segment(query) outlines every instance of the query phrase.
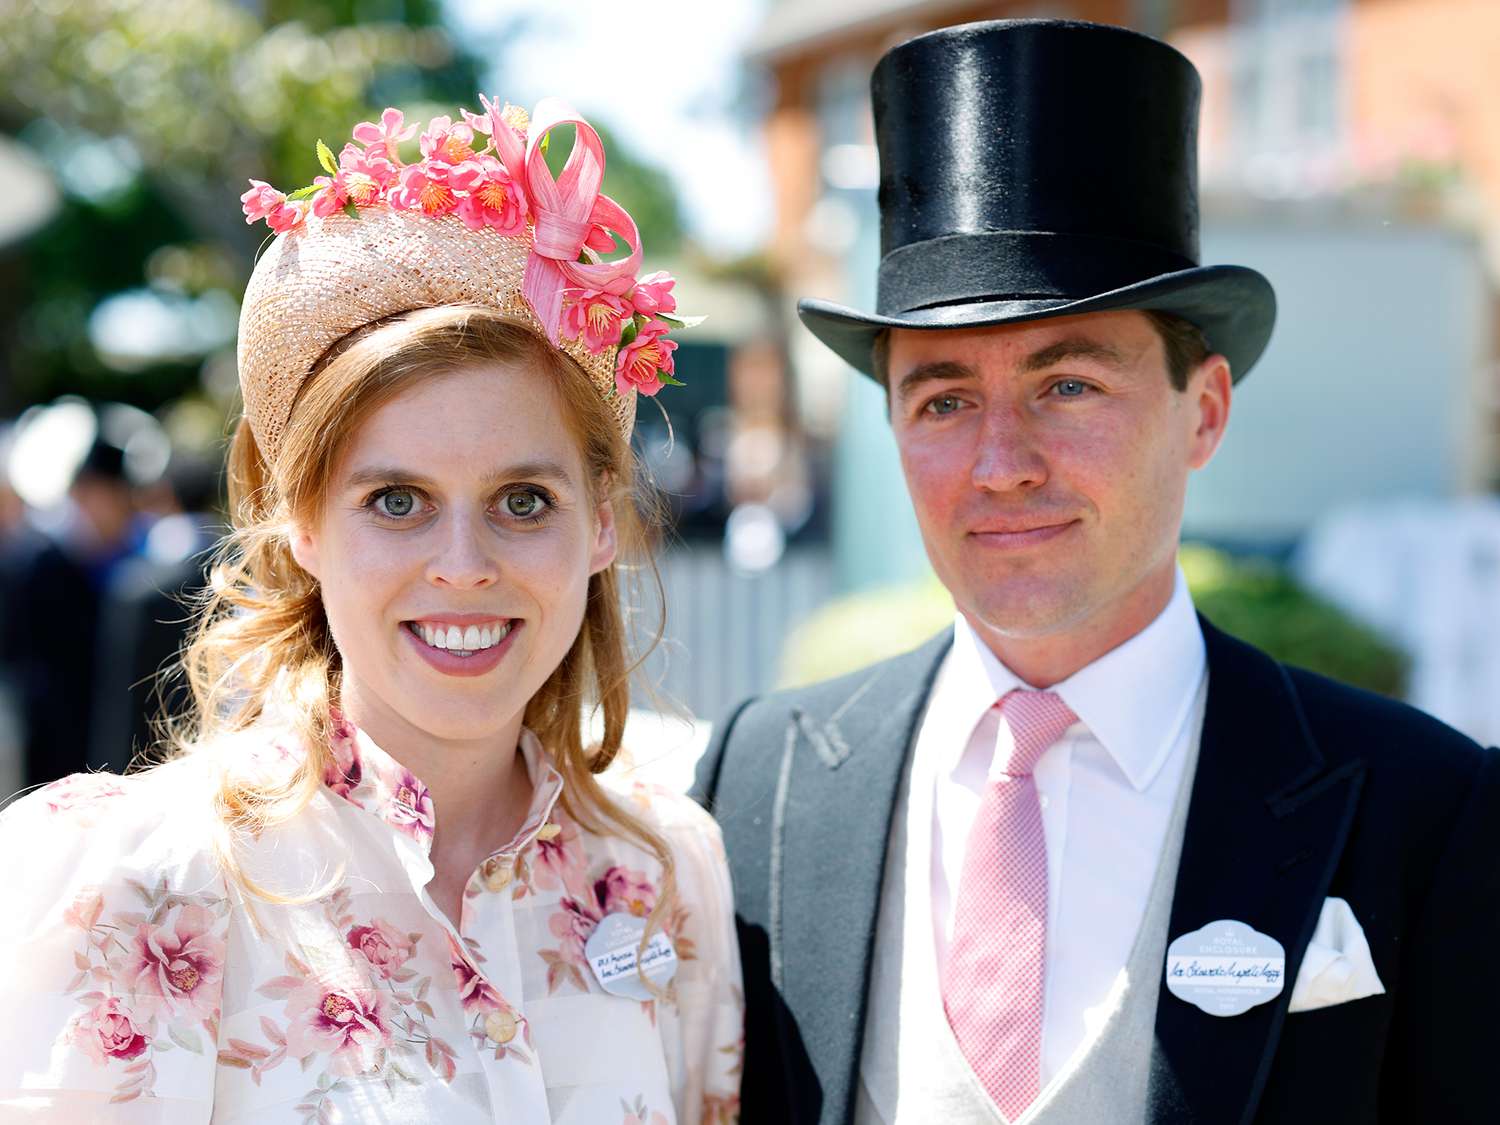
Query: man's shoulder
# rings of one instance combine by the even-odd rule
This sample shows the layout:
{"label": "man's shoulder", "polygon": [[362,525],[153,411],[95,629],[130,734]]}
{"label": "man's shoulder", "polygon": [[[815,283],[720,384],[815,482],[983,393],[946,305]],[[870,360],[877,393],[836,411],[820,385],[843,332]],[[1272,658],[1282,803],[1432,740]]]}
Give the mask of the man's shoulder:
{"label": "man's shoulder", "polygon": [[[1296,721],[1331,769],[1358,762],[1372,781],[1388,794],[1400,793],[1407,785],[1434,795],[1439,791],[1455,796],[1470,787],[1489,755],[1494,753],[1440,720],[1404,702],[1328,678],[1314,671],[1280,663],[1263,651],[1208,627],[1204,634],[1210,645],[1210,700],[1223,691],[1242,693],[1234,709],[1247,713],[1276,698],[1291,698]],[[1216,680],[1223,675],[1234,678],[1228,688]]]}
{"label": "man's shoulder", "polygon": [[721,740],[737,747],[758,742],[770,734],[779,740],[789,723],[801,716],[822,724],[838,722],[856,714],[890,713],[897,700],[909,701],[914,692],[924,697],[934,674],[953,638],[950,628],[912,650],[841,676],[798,687],[779,690],[746,700],[730,712],[723,725]]}
{"label": "man's shoulder", "polygon": [[1466,735],[1420,709],[1400,701],[1327,678],[1315,672],[1293,666],[1284,666],[1315,742],[1326,751],[1361,758],[1374,767],[1388,770],[1421,772],[1436,780],[1446,778],[1463,783],[1472,778],[1490,751]]}

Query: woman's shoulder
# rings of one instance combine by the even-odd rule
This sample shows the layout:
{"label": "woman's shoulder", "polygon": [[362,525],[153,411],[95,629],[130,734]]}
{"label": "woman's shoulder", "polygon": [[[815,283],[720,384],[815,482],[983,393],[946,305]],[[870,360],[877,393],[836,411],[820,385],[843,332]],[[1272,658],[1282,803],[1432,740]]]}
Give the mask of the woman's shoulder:
{"label": "woman's shoulder", "polygon": [[25,856],[24,866],[39,892],[65,884],[98,885],[138,882],[196,892],[218,882],[213,857],[213,770],[208,762],[188,755],[133,774],[89,773],[70,775],[21,797],[0,812],[0,864]]}
{"label": "woman's shoulder", "polygon": [[598,778],[604,789],[619,805],[661,836],[680,861],[679,852],[723,863],[724,850],[720,828],[711,815],[685,793],[642,775],[634,769],[626,768],[607,771]]}

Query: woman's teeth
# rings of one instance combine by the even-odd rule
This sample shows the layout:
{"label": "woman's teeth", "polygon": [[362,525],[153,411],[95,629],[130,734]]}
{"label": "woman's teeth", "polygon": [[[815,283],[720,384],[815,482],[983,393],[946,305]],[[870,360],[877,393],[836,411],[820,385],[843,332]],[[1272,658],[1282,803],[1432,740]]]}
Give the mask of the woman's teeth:
{"label": "woman's teeth", "polygon": [[465,628],[454,626],[429,625],[421,622],[410,622],[407,627],[431,647],[446,650],[456,655],[464,656],[493,647],[506,637],[511,627],[509,622],[482,627],[471,625]]}

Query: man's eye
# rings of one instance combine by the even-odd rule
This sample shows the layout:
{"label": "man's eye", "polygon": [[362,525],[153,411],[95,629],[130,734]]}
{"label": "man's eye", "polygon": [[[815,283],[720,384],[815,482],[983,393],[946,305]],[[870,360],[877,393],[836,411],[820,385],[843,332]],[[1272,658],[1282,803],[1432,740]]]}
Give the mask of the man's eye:
{"label": "man's eye", "polygon": [[403,518],[411,514],[415,509],[416,499],[411,491],[404,489],[393,489],[376,496],[375,505],[380,514],[393,518]]}
{"label": "man's eye", "polygon": [[510,516],[520,519],[528,519],[535,518],[543,512],[547,506],[547,500],[536,492],[525,490],[518,490],[507,493],[503,500],[504,509]]}
{"label": "man's eye", "polygon": [[926,412],[937,415],[946,415],[957,411],[962,405],[962,400],[955,395],[945,394],[936,397],[928,402],[924,408]]}
{"label": "man's eye", "polygon": [[1074,379],[1064,379],[1053,385],[1054,389],[1060,397],[1077,397],[1086,393],[1089,388],[1088,384],[1080,380]]}

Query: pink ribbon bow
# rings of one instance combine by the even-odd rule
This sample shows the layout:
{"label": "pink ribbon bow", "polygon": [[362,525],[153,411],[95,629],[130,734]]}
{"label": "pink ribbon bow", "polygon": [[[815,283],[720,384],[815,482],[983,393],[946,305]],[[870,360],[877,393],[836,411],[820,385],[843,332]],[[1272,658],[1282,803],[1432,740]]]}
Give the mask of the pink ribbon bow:
{"label": "pink ribbon bow", "polygon": [[[533,115],[524,158],[527,192],[535,225],[533,246],[524,274],[523,293],[551,342],[558,345],[564,289],[576,287],[622,295],[632,286],[642,258],[636,222],[615,202],[599,192],[604,172],[604,151],[596,131],[566,103],[552,97],[538,102]],[[577,138],[560,176],[553,178],[539,145],[548,132],[562,124],[574,124]],[[597,247],[601,240],[596,232],[616,232],[631,250],[627,258],[595,264],[578,260],[586,244]],[[511,153],[500,151],[501,160],[509,166]]]}

